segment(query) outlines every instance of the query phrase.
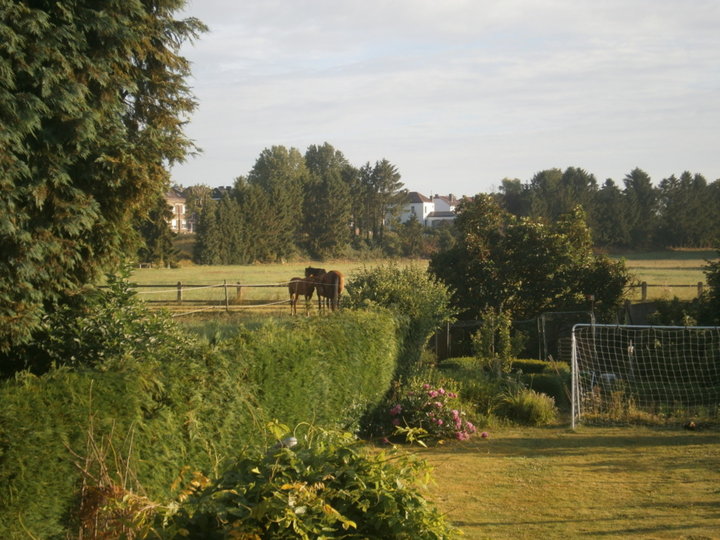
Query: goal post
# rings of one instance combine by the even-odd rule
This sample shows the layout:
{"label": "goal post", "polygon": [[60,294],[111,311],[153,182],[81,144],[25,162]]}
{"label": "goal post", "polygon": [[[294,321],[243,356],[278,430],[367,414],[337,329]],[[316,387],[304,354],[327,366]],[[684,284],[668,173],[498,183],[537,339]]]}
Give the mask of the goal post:
{"label": "goal post", "polygon": [[717,418],[720,414],[720,327],[691,327],[578,324],[573,327],[571,364],[572,398],[571,402],[572,428],[584,418],[609,421],[620,421],[699,417]]}

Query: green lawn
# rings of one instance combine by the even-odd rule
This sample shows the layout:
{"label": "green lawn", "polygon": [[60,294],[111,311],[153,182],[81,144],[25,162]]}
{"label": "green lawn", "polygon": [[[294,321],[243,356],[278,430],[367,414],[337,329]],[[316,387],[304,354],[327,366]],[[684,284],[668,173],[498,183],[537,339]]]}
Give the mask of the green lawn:
{"label": "green lawn", "polygon": [[638,427],[606,428],[580,426],[575,432],[563,427],[539,428],[504,428],[491,432],[488,440],[477,437],[466,443],[417,450],[433,466],[435,483],[430,489],[430,496],[468,539],[569,538],[595,537],[608,538],[720,538],[720,436],[716,430],[691,432],[681,429],[658,429]]}

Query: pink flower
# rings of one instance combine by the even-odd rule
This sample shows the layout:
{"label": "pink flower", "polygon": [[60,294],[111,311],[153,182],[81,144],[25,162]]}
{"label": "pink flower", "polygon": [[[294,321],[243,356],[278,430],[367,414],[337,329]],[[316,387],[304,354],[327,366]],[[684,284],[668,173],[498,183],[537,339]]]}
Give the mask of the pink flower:
{"label": "pink flower", "polygon": [[448,395],[448,397],[452,398],[456,398],[457,396],[457,394],[453,392],[450,392],[446,395]]}
{"label": "pink flower", "polygon": [[460,412],[458,410],[454,410],[454,408],[451,412],[454,419],[458,419],[460,416]]}
{"label": "pink flower", "polygon": [[444,423],[442,419],[438,418],[436,421],[437,425],[440,426],[444,424],[442,423]]}
{"label": "pink flower", "polygon": [[466,429],[471,433],[475,433],[476,431],[476,427],[470,422],[466,422]]}
{"label": "pink flower", "polygon": [[428,390],[430,389],[430,385],[426,383],[426,384],[423,385],[423,389]]}
{"label": "pink flower", "polygon": [[400,425],[401,422],[399,418],[396,417],[391,420],[393,421],[391,421],[394,426],[396,426]]}
{"label": "pink flower", "polygon": [[402,409],[402,407],[400,404],[396,404],[392,409],[390,409],[389,413],[393,416],[395,416],[401,413]]}
{"label": "pink flower", "polygon": [[456,432],[456,438],[459,440],[465,440],[469,439],[469,435],[466,433],[461,431],[457,431],[459,432]]}
{"label": "pink flower", "polygon": [[437,401],[435,403],[434,401],[434,406],[439,408],[443,407],[443,404],[441,402]]}
{"label": "pink flower", "polygon": [[442,388],[441,387],[438,391],[439,394],[441,395],[445,395],[446,391]]}
{"label": "pink flower", "polygon": [[434,398],[438,396],[439,395],[437,391],[436,390],[432,390],[428,392],[428,396],[432,398]]}
{"label": "pink flower", "polygon": [[484,431],[481,433],[481,437],[483,438],[487,438],[489,437],[489,433]]}

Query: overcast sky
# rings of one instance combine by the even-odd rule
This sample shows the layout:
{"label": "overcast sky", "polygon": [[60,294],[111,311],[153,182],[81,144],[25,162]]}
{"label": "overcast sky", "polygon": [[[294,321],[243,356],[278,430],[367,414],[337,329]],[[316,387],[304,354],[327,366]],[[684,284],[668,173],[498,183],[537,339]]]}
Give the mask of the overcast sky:
{"label": "overcast sky", "polygon": [[424,193],[467,195],[495,190],[506,176],[528,181],[538,170],[576,166],[593,173],[600,184],[608,177],[619,183],[635,166],[644,169],[656,182],[685,170],[703,174],[710,181],[720,178],[720,1],[716,0],[245,0],[190,0],[183,15],[200,18],[211,30],[182,52],[194,63],[191,84],[199,104],[186,131],[204,153],[173,169],[173,181],[183,184],[231,185],[237,176],[248,174],[262,150],[275,145],[298,148],[303,154],[309,145],[329,142],[357,167],[386,158],[398,168],[407,189]]}

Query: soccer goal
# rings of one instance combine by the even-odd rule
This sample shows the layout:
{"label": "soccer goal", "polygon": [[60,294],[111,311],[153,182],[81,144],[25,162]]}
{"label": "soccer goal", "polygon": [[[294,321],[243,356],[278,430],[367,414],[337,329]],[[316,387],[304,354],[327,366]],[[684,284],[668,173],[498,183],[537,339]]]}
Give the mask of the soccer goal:
{"label": "soccer goal", "polygon": [[691,417],[716,418],[720,415],[720,327],[681,327],[579,324],[572,329],[572,426],[584,419],[603,421],[628,421],[645,419],[666,420],[673,418],[686,419]]}

